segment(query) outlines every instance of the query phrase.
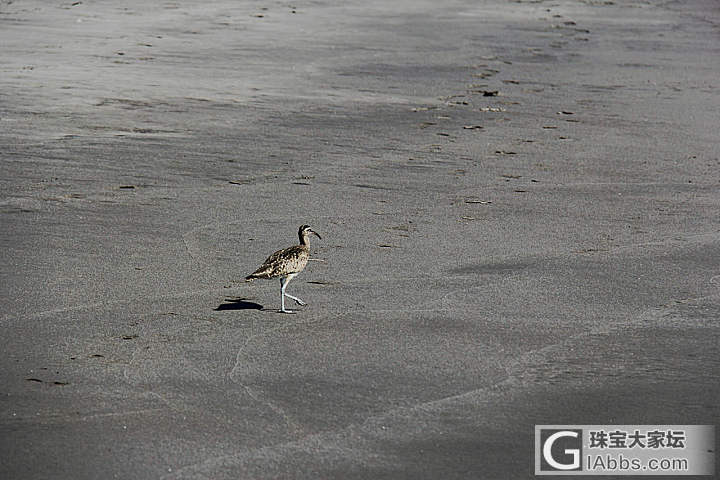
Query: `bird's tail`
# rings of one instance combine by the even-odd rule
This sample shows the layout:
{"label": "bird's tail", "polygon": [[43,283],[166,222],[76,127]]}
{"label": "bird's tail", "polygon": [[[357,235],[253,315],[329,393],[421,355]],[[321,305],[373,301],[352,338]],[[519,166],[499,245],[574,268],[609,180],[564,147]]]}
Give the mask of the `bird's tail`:
{"label": "bird's tail", "polygon": [[258,269],[247,276],[245,278],[246,281],[251,281],[254,279],[266,279],[271,277],[273,272],[272,269],[264,265]]}
{"label": "bird's tail", "polygon": [[251,281],[255,279],[266,279],[271,277],[271,275],[266,271],[257,271],[245,277],[246,282],[247,281]]}

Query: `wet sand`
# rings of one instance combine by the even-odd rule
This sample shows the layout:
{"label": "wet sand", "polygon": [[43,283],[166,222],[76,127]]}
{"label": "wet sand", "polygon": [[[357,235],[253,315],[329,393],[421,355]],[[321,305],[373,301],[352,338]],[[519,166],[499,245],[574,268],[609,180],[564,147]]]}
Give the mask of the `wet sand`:
{"label": "wet sand", "polygon": [[[400,2],[214,2],[210,5],[184,2],[0,2],[0,288],[3,361],[0,376],[0,478],[424,479],[533,478],[534,424],[718,424],[720,419],[720,238],[719,47],[720,10],[715,2],[500,1]],[[310,304],[295,315],[280,315],[278,282],[242,282],[270,252],[295,243],[297,227],[307,222],[324,237],[311,244],[313,260],[287,289]]]}

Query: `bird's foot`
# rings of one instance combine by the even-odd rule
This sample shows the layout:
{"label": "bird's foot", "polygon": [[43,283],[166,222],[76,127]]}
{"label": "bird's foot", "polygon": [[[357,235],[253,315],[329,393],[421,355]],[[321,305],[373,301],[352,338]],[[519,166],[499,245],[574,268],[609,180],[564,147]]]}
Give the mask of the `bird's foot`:
{"label": "bird's foot", "polygon": [[287,297],[296,302],[296,304],[301,306],[305,306],[308,304],[306,303],[297,297],[288,294],[284,294],[286,298]]}
{"label": "bird's foot", "polygon": [[294,314],[297,312],[293,310],[284,309],[280,309],[279,311],[278,309],[278,313],[290,314]]}

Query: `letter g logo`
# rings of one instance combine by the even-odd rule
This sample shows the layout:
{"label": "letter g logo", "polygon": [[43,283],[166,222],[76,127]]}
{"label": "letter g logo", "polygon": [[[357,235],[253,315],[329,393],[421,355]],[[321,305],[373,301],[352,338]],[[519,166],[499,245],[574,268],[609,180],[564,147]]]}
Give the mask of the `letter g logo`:
{"label": "letter g logo", "polygon": [[583,429],[576,426],[552,425],[535,425],[536,438],[535,445],[535,475],[550,475],[565,472],[572,473],[576,471],[582,471],[583,447]]}
{"label": "letter g logo", "polygon": [[565,449],[564,453],[572,456],[572,463],[560,463],[553,457],[552,450],[555,441],[560,438],[567,437],[576,438],[580,435],[575,431],[558,431],[547,438],[544,443],[542,451],[544,459],[550,467],[559,470],[574,470],[580,468],[580,450],[576,448],[574,449]]}

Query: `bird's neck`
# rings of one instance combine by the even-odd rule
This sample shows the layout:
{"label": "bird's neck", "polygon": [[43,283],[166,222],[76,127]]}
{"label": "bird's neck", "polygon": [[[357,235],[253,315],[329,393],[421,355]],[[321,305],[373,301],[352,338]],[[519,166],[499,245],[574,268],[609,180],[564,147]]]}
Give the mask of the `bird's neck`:
{"label": "bird's neck", "polygon": [[308,236],[306,233],[305,235],[301,234],[299,235],[300,245],[307,246],[309,246],[309,241]]}

